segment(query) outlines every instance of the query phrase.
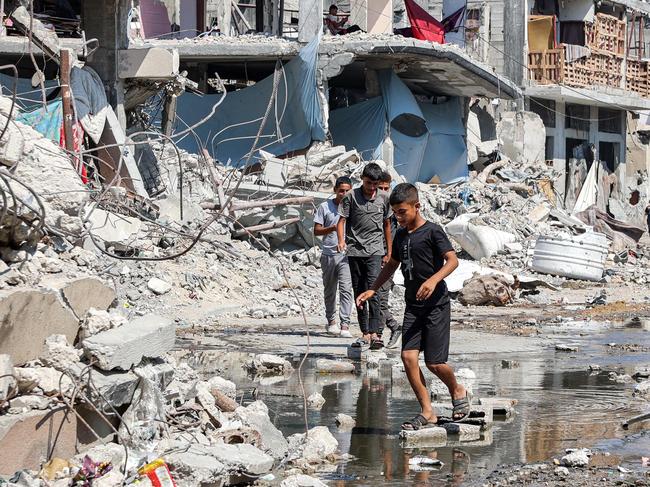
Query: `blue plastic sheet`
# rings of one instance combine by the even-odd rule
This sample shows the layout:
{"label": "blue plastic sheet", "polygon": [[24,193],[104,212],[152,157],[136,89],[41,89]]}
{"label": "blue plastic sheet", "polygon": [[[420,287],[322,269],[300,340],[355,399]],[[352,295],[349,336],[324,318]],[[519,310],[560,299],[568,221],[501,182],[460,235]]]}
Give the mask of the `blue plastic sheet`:
{"label": "blue plastic sheet", "polygon": [[47,104],[47,111],[42,107],[30,112],[22,112],[16,116],[16,120],[30,126],[47,138],[55,142],[60,146],[61,138],[61,129],[63,121],[62,103],[60,99]]}
{"label": "blue plastic sheet", "polygon": [[[319,38],[315,38],[301,50],[298,56],[284,66],[283,75],[279,83],[276,100],[272,107],[257,148],[278,155],[307,147],[314,140],[323,141],[326,137],[316,79]],[[178,143],[182,148],[196,153],[201,142],[220,162],[238,166],[244,163],[251,150],[273,90],[273,74],[248,88],[229,93],[213,118],[195,129],[199,141],[188,135]],[[196,96],[188,93],[179,98],[177,113],[184,123],[191,126],[207,115],[221,95]]]}
{"label": "blue plastic sheet", "polygon": [[462,98],[452,98],[444,104],[419,103],[408,88],[392,70],[383,70],[378,73],[382,95],[349,107],[332,111],[330,115],[330,130],[334,143],[344,145],[349,149],[355,148],[367,159],[380,157],[383,140],[389,132],[394,146],[394,168],[410,182],[427,182],[437,175],[442,183],[451,183],[468,177],[465,129],[463,121]]}

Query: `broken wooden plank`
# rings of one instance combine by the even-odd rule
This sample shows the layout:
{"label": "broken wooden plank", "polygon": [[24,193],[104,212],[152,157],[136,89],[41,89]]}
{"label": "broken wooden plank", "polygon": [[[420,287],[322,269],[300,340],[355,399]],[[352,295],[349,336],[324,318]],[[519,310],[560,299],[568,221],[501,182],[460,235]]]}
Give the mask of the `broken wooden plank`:
{"label": "broken wooden plank", "polygon": [[296,197],[271,200],[258,200],[239,202],[231,202],[230,209],[234,211],[255,208],[269,208],[284,205],[290,205],[308,203],[313,203],[314,199],[313,197],[306,196],[304,197]]}
{"label": "broken wooden plank", "polygon": [[235,236],[238,237],[244,236],[250,233],[254,233],[281,227],[291,224],[299,222],[301,219],[298,217],[267,223],[244,228],[235,232]]}

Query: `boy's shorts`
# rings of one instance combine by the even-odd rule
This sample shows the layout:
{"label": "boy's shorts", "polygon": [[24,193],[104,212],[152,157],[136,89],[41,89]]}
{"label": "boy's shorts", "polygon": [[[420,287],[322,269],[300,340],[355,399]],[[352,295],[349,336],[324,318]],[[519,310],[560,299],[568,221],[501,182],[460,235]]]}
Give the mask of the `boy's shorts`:
{"label": "boy's shorts", "polygon": [[405,310],[402,333],[402,350],[418,350],[424,352],[425,362],[429,364],[442,364],[447,362],[449,349],[450,335],[450,302],[439,306],[419,308],[407,305]]}

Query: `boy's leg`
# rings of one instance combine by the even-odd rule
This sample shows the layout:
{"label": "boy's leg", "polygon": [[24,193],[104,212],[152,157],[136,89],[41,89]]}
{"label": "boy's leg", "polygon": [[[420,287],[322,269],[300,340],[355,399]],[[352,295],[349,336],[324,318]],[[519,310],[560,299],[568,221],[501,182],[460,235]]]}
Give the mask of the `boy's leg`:
{"label": "boy's leg", "polygon": [[[381,317],[381,312],[380,299],[377,292],[372,298],[368,300],[369,316],[369,324],[368,329],[372,337],[376,337],[380,329]],[[382,256],[377,255],[366,258],[366,284],[368,290],[381,272]]]}
{"label": "boy's leg", "polygon": [[345,329],[349,330],[350,321],[354,300],[350,270],[348,259],[343,253],[340,258],[337,255],[337,271],[339,291],[339,310],[341,329]]}
{"label": "boy's leg", "polygon": [[450,303],[431,308],[423,317],[423,346],[426,366],[430,370],[446,385],[453,400],[457,400],[465,398],[467,393],[464,387],[458,383],[452,368],[447,364],[449,347],[450,333]]}
{"label": "boy's leg", "polygon": [[329,326],[334,323],[336,315],[336,302],[337,280],[337,274],[336,269],[335,256],[321,255],[321,264],[324,292],[324,296],[325,312],[328,325]]}
{"label": "boy's leg", "polygon": [[421,346],[422,334],[422,323],[417,312],[407,306],[404,316],[402,350],[401,356],[409,382],[417,398],[421,408],[421,413],[428,421],[432,422],[437,419],[435,414],[432,408],[430,396],[424,376],[419,366],[419,355]]}
{"label": "boy's leg", "polygon": [[[363,257],[348,257],[350,271],[354,297],[355,300],[361,293],[365,291],[364,285],[364,266],[362,265]],[[365,337],[368,333],[368,319],[366,306],[365,303],[361,308],[357,307],[357,313],[359,324],[361,331]]]}

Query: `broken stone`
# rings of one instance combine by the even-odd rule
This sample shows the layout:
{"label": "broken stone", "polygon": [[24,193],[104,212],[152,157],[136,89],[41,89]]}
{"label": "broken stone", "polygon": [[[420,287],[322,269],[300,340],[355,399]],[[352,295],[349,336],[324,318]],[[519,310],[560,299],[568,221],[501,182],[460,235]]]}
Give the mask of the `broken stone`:
{"label": "broken stone", "polygon": [[579,347],[577,345],[569,344],[556,344],[555,346],[555,350],[557,351],[570,352],[575,352],[579,351]]}
{"label": "broken stone", "polygon": [[328,485],[323,482],[317,478],[302,474],[298,474],[290,476],[283,480],[280,484],[281,487],[325,487]]}
{"label": "broken stone", "polygon": [[65,335],[52,335],[46,339],[45,343],[44,350],[39,360],[44,365],[63,372],[67,370],[79,361],[83,352],[69,345]]}
{"label": "broken stone", "polygon": [[305,437],[305,433],[300,433],[292,435],[288,438],[289,444],[289,460],[296,461],[300,459],[310,463],[322,463],[327,456],[335,453],[338,448],[338,442],[326,426],[318,426],[309,430],[307,437]]}
{"label": "broken stone", "polygon": [[147,282],[147,288],[155,294],[157,295],[161,295],[165,294],[171,290],[172,285],[158,278],[154,277]]}
{"label": "broken stone", "polygon": [[276,355],[266,354],[257,354],[252,357],[245,363],[244,367],[252,373],[263,374],[282,374],[287,373],[293,370],[291,363],[285,359]]}
{"label": "broken stone", "polygon": [[47,396],[57,395],[60,393],[67,396],[72,392],[73,388],[72,382],[68,376],[53,368],[47,367],[19,367],[14,369],[14,372],[20,392],[25,394],[35,390],[41,390]]}
{"label": "broken stone", "polygon": [[86,356],[97,360],[96,366],[104,370],[111,370],[115,369],[128,370],[131,366],[139,364],[144,357],[157,358],[171,350],[175,341],[175,324],[170,320],[160,316],[152,314],[137,318],[126,325],[103,332],[83,340],[82,344]]}
{"label": "broken stone", "polygon": [[61,288],[65,302],[70,306],[77,317],[83,318],[91,307],[100,310],[106,310],[112,304],[116,297],[115,290],[97,278],[88,277],[66,282]]}
{"label": "broken stone", "polygon": [[634,389],[633,395],[635,396],[639,396],[644,397],[650,396],[650,380],[646,380],[642,382],[637,384]]}
{"label": "broken stone", "polygon": [[307,398],[307,403],[309,407],[316,410],[320,410],[325,403],[325,400],[323,396],[319,393],[316,392],[312,394]]}
{"label": "broken stone", "polygon": [[95,207],[88,209],[86,214],[87,224],[91,232],[94,239],[103,244],[105,248],[113,247],[119,251],[127,251],[136,239],[142,228],[143,223],[140,219],[123,215],[117,215],[111,212]]}
{"label": "broken stone", "polygon": [[351,416],[343,414],[344,413],[339,413],[335,418],[336,425],[341,429],[351,429],[356,426],[356,422]]}
{"label": "broken stone", "polygon": [[448,435],[454,435],[459,437],[459,441],[472,441],[480,439],[481,431],[481,427],[476,425],[460,423],[446,423],[441,426],[446,430]]}
{"label": "broken stone", "polygon": [[166,462],[170,468],[174,471],[174,477],[178,487],[190,487],[214,485],[219,486],[225,483],[226,468],[224,464],[219,461],[214,457],[188,450],[170,454],[166,458]]}
{"label": "broken stone", "polygon": [[127,324],[128,322],[127,318],[117,313],[110,313],[104,310],[98,310],[94,308],[90,308],[87,313],[83,322],[82,321],[79,337],[82,340],[88,337],[93,336],[101,332]]}
{"label": "broken stone", "polygon": [[25,411],[36,410],[44,410],[48,408],[50,404],[50,400],[46,397],[38,395],[23,394],[9,401],[10,412],[20,413]]}
{"label": "broken stone", "polygon": [[590,450],[584,449],[577,449],[569,453],[561,458],[562,465],[569,467],[584,467],[588,466],[590,459],[591,454]]}
{"label": "broken stone", "polygon": [[245,407],[238,407],[234,414],[235,418],[240,420],[243,425],[257,431],[259,433],[261,441],[261,449],[277,460],[283,460],[288,453],[289,445],[283,435],[271,421],[268,414],[268,409],[262,401],[256,401]]}
{"label": "broken stone", "polygon": [[458,300],[465,305],[469,305],[480,306],[484,305],[503,306],[512,302],[514,298],[514,294],[506,278],[496,275],[485,275],[483,276],[475,276],[465,283],[458,296]]}
{"label": "broken stone", "polygon": [[213,390],[213,389],[218,391],[230,398],[235,400],[236,394],[236,387],[235,383],[218,376],[216,376],[209,379],[208,384],[210,389]]}
{"label": "broken stone", "polygon": [[569,471],[566,467],[558,466],[554,471],[555,475],[562,477],[566,477],[569,475]]}
{"label": "broken stone", "polygon": [[355,368],[354,364],[348,362],[337,360],[321,359],[316,360],[316,368],[317,372],[322,373],[350,373],[354,372]]}
{"label": "broken stone", "polygon": [[50,336],[56,334],[65,335],[69,342],[73,342],[76,338],[79,326],[78,321],[57,292],[51,290],[15,289],[10,291],[4,290],[0,291],[0,337],[0,354],[10,354],[15,365],[20,365],[39,357],[46,339]]}
{"label": "broken stone", "polygon": [[418,443],[423,442],[427,444],[434,444],[444,446],[447,440],[447,432],[443,427],[434,427],[422,428],[418,430],[401,430],[399,436],[408,443]]}
{"label": "broken stone", "polygon": [[14,391],[16,387],[16,381],[13,376],[14,372],[12,361],[10,356],[6,354],[0,354],[0,404],[9,399],[14,395]]}
{"label": "broken stone", "polygon": [[379,367],[381,361],[388,360],[388,355],[384,352],[378,351],[374,351],[368,355],[366,362],[367,367],[371,368],[375,368]]}
{"label": "broken stone", "polygon": [[92,483],[93,487],[113,487],[121,485],[124,485],[124,476],[119,469],[114,469],[105,474],[97,479],[93,479]]}

